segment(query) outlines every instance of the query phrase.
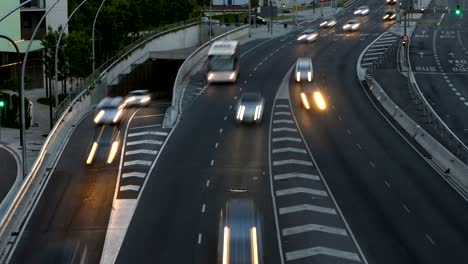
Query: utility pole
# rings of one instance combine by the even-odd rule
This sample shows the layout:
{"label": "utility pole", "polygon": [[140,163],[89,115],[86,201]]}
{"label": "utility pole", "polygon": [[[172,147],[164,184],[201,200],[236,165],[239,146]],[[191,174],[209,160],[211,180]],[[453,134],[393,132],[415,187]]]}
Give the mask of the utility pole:
{"label": "utility pole", "polygon": [[214,0],[210,0],[209,15],[209,42],[211,46],[212,38],[212,1]]}

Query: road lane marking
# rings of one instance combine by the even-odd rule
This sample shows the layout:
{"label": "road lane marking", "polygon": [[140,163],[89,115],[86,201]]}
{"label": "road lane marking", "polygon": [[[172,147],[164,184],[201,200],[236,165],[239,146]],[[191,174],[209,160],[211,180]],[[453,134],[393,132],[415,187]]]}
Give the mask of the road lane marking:
{"label": "road lane marking", "polygon": [[290,116],[292,114],[289,112],[275,112],[274,115],[286,115]]}
{"label": "road lane marking", "polygon": [[362,146],[358,143],[356,145],[359,150],[362,150]]}
{"label": "road lane marking", "polygon": [[154,150],[141,149],[139,150],[126,151],[125,154],[126,156],[138,154],[144,154],[157,155],[158,151]]}
{"label": "road lane marking", "polygon": [[210,182],[209,178],[206,182],[206,187],[209,187],[210,183]]}
{"label": "road lane marking", "polygon": [[335,209],[333,208],[324,207],[313,205],[305,204],[301,204],[303,205],[298,205],[294,206],[279,208],[279,213],[281,214],[285,214],[298,212],[305,211],[311,211],[321,213],[336,215],[337,213]]}
{"label": "road lane marking", "polygon": [[226,117],[225,115],[224,120],[227,120],[227,116]]}
{"label": "road lane marking", "polygon": [[285,147],[287,148],[277,148],[272,150],[272,153],[277,154],[277,153],[290,152],[301,153],[305,154],[307,153],[305,149],[301,149],[297,148]]}
{"label": "road lane marking", "polygon": [[297,234],[314,231],[318,231],[333,234],[335,235],[348,236],[348,235],[345,229],[315,224],[306,224],[308,225],[295,226],[297,227],[284,228],[282,231],[283,236],[285,236]]}
{"label": "road lane marking", "polygon": [[385,180],[384,182],[387,187],[390,188],[391,188],[391,185]]}
{"label": "road lane marking", "polygon": [[155,117],[164,116],[164,114],[155,114],[151,115],[147,115],[139,116],[135,116],[134,119],[143,118],[151,117]]}
{"label": "road lane marking", "polygon": [[435,245],[435,243],[433,239],[427,234],[425,234],[426,237],[432,245]]}
{"label": "road lane marking", "polygon": [[135,161],[130,161],[124,162],[124,167],[136,165],[138,165],[151,166],[152,162],[151,161],[139,160],[133,160]]}
{"label": "road lane marking", "polygon": [[140,188],[140,186],[134,185],[124,185],[126,186],[121,186],[120,189],[120,191],[136,191],[138,192]]}
{"label": "road lane marking", "polygon": [[219,145],[219,143],[217,141],[215,144],[215,149],[217,149]]}
{"label": "road lane marking", "polygon": [[444,12],[441,16],[441,17],[438,23],[437,22],[437,26],[441,26],[440,25],[445,15],[445,14]]}
{"label": "road lane marking", "polygon": [[204,204],[203,203],[201,212],[204,213],[205,213],[205,211],[206,205]]}
{"label": "road lane marking", "polygon": [[232,109],[232,105],[231,106],[230,104],[229,109]]}
{"label": "road lane marking", "polygon": [[341,115],[338,115],[338,120],[340,120],[341,122],[342,118]]}
{"label": "road lane marking", "polygon": [[367,58],[362,58],[362,61],[375,60],[379,58],[380,57],[365,57]]}
{"label": "road lane marking", "polygon": [[350,135],[352,135],[351,131],[348,129],[345,131]]}
{"label": "road lane marking", "polygon": [[377,52],[373,53],[366,53],[365,56],[366,56],[381,55],[385,53],[383,52]]}
{"label": "road lane marking", "polygon": [[129,130],[142,129],[146,128],[161,127],[161,124],[156,124],[154,125],[143,126],[133,127],[129,128]]}
{"label": "road lane marking", "polygon": [[304,194],[309,194],[327,197],[328,195],[325,191],[301,187],[294,187],[296,188],[292,188],[280,190],[276,191],[276,196],[283,196],[287,195],[303,193]]}
{"label": "road lane marking", "polygon": [[273,166],[278,166],[292,164],[308,166],[314,166],[312,162],[308,161],[299,160],[293,159],[287,159],[289,160],[275,161],[273,162]]}
{"label": "road lane marking", "polygon": [[292,173],[287,173],[275,175],[274,178],[276,180],[285,180],[295,178],[301,178],[305,179],[312,180],[320,181],[320,177],[316,175],[302,173],[298,173],[294,172]]}
{"label": "road lane marking", "polygon": [[282,127],[280,128],[273,128],[273,132],[279,132],[284,131],[297,132],[297,129],[293,128]]}
{"label": "road lane marking", "polygon": [[198,235],[198,244],[201,244],[202,239],[202,235],[200,232]]}
{"label": "road lane marking", "polygon": [[301,142],[301,139],[300,138],[290,137],[280,137],[278,138],[273,138],[272,141],[273,142],[290,141],[297,142]]}
{"label": "road lane marking", "polygon": [[291,120],[287,120],[281,119],[283,120],[274,120],[273,122],[274,124],[283,123],[287,123],[291,124],[295,123]]}
{"label": "road lane marking", "polygon": [[404,204],[402,204],[403,207],[408,214],[410,213],[410,211],[408,207]]}
{"label": "road lane marking", "polygon": [[317,246],[319,247],[315,247],[304,249],[288,252],[286,252],[286,260],[289,261],[293,260],[300,259],[317,255],[326,255],[344,259],[353,260],[351,261],[361,262],[360,256],[355,253],[339,250],[323,247]]}
{"label": "road lane marking", "polygon": [[131,173],[126,173],[122,174],[122,178],[136,177],[141,178],[145,178],[146,176],[146,174],[145,173],[135,172],[129,172]]}
{"label": "road lane marking", "polygon": [[214,160],[211,160],[210,165],[213,166],[214,164]]}
{"label": "road lane marking", "polygon": [[222,127],[219,131],[219,133],[222,133],[223,131]]}
{"label": "road lane marking", "polygon": [[152,140],[140,140],[138,141],[131,141],[127,142],[127,146],[137,145],[144,144],[161,145],[164,143],[162,141]]}
{"label": "road lane marking", "polygon": [[289,106],[285,104],[278,104],[274,107],[278,108],[282,108],[280,107],[285,108],[289,108]]}
{"label": "road lane marking", "polygon": [[145,132],[141,132],[131,133],[126,136],[129,137],[133,137],[147,135],[165,136],[169,135],[168,134],[167,132],[153,131],[143,131]]}

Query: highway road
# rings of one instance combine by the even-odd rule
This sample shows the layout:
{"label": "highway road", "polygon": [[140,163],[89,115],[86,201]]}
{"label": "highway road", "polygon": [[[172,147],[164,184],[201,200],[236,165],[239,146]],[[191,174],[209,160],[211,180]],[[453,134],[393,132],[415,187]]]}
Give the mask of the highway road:
{"label": "highway road", "polygon": [[[106,234],[114,195],[116,188],[119,163],[115,161],[109,165],[105,163],[112,139],[126,128],[126,124],[131,116],[131,127],[137,127],[146,126],[148,122],[154,125],[162,122],[161,116],[155,117],[151,115],[162,115],[167,107],[167,104],[158,104],[153,102],[152,106],[143,110],[130,109],[123,124],[119,127],[107,127],[103,129],[99,147],[96,156],[94,164],[87,166],[86,161],[92,144],[101,132],[101,128],[95,128],[93,122],[94,112],[92,112],[83,119],[76,128],[68,142],[50,179],[21,237],[10,262],[15,263],[69,263],[83,259],[88,263],[99,263]],[[125,182],[119,181],[119,187],[124,186]],[[129,196],[129,191],[120,194]],[[137,185],[134,181],[131,185]]]}
{"label": "highway road", "polygon": [[[159,105],[128,114],[125,123],[135,113],[128,126],[124,124],[118,132],[128,140],[125,151],[119,154],[124,159],[109,166],[99,163],[91,167],[85,166],[84,161],[96,132],[92,125],[91,116],[86,117],[75,130],[17,246],[12,263],[49,263],[53,260],[64,261],[85,255],[88,263],[98,263],[102,252],[113,199],[138,201],[137,206],[117,257],[116,263],[213,263],[217,258],[219,214],[227,199],[234,197],[250,197],[261,213],[261,236],[264,263],[294,263],[365,263],[414,263],[463,263],[468,242],[468,205],[420,155],[400,136],[371,103],[356,78],[356,61],[363,48],[390,25],[380,20],[386,5],[380,1],[369,1],[372,14],[359,18],[363,23],[360,32],[343,33],[340,28],[323,32],[317,42],[308,45],[296,43],[295,35],[291,34],[270,40],[256,40],[241,46],[241,77],[235,85],[209,85],[202,89],[198,98],[189,106],[174,131],[163,131],[151,126],[161,124],[161,115],[167,106]],[[299,88],[288,72],[300,55],[313,58],[315,78],[313,85],[324,88],[330,108],[324,113],[303,110],[298,97]],[[259,126],[236,125],[234,118],[236,101],[241,92],[261,91],[266,102],[263,123]],[[274,154],[275,147],[299,149],[305,156],[287,154],[279,160]],[[147,147],[157,141],[145,133],[155,131],[168,137],[152,152]],[[296,168],[289,164],[283,172],[277,165],[300,159],[306,167]],[[285,83],[289,91],[284,98],[276,98],[277,90]],[[340,15],[338,26],[351,16],[351,10]],[[302,179],[284,179],[299,169]],[[154,165],[154,151],[161,151],[153,170],[143,166]],[[277,137],[278,128],[292,133]],[[281,137],[294,139],[275,145]],[[145,176],[129,178],[129,174]],[[293,228],[300,224],[308,227]],[[276,126],[283,121],[284,127]]]}
{"label": "highway road", "polygon": [[[466,144],[468,144],[468,115],[465,114],[468,110],[468,91],[466,84],[468,77],[468,38],[466,37],[468,32],[468,21],[466,13],[459,17],[452,13],[444,13],[439,10],[435,13],[424,14],[424,18],[434,19],[434,23],[422,23],[417,25],[411,39],[410,53],[410,57],[412,68],[415,73],[416,80],[423,93],[434,109],[454,133]],[[441,2],[433,1],[430,6],[448,5],[453,11],[457,3],[464,7],[464,1],[458,1],[450,0]]]}
{"label": "highway road", "polygon": [[2,172],[0,178],[0,201],[2,201],[7,194],[10,189],[13,185],[18,175],[18,169],[19,163],[17,163],[17,160],[12,152],[4,147],[0,146],[0,167]]}

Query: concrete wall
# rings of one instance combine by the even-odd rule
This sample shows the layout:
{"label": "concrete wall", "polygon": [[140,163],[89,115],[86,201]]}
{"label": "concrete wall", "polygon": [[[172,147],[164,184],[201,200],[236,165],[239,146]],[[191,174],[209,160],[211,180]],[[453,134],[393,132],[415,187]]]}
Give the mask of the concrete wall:
{"label": "concrete wall", "polygon": [[[51,12],[47,15],[46,22],[46,29],[49,25],[54,29],[52,30],[57,30],[60,25],[64,26],[65,25],[68,18],[68,1],[63,1],[63,0],[57,3],[57,4]],[[46,2],[46,10],[50,10],[48,9],[57,1],[55,0],[45,0]],[[65,30],[66,33],[68,33],[68,26]]]}

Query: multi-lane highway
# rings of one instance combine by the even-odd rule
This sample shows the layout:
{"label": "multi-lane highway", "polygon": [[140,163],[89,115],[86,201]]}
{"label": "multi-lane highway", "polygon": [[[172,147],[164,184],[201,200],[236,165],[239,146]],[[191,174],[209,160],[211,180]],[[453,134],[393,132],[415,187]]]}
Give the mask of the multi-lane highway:
{"label": "multi-lane highway", "polygon": [[[432,19],[433,23],[421,23],[417,25],[411,39],[410,56],[412,68],[419,86],[426,98],[432,105],[434,109],[454,133],[466,144],[468,144],[468,115],[465,114],[468,110],[468,91],[466,87],[466,82],[468,78],[468,43],[467,32],[468,20],[466,14],[459,16],[455,15],[453,11],[457,4],[463,7],[465,1],[432,1],[431,7],[436,8],[436,12],[429,12],[422,17],[425,19]],[[446,5],[450,11],[443,9]]]}
{"label": "multi-lane highway", "polygon": [[[105,247],[113,242],[109,237],[108,225],[120,203],[130,203],[136,207],[127,230],[117,230],[124,238],[117,256],[107,256],[118,263],[215,263],[218,254],[220,213],[228,198],[247,197],[253,199],[260,214],[260,239],[264,263],[464,263],[464,254],[468,244],[468,205],[382,115],[369,99],[356,78],[356,62],[363,49],[391,25],[382,21],[383,11],[389,8],[383,1],[368,1],[371,13],[367,16],[357,18],[362,24],[359,32],[344,33],[340,26],[353,16],[351,9],[342,12],[334,29],[321,30],[319,40],[310,44],[298,43],[294,33],[271,39],[251,41],[241,46],[241,70],[237,83],[230,85],[209,85],[196,91],[198,97],[187,107],[178,124],[172,131],[159,128],[166,105],[155,102],[148,108],[130,110],[121,126],[102,133],[109,141],[117,134],[124,147],[112,165],[104,164],[106,149],[98,155],[93,166],[86,166],[85,161],[93,141],[100,132],[92,125],[92,115],[86,117],[75,129],[16,247],[11,263],[49,263],[55,260],[67,262],[85,256],[88,263],[98,263]],[[321,112],[304,109],[299,98],[301,86],[296,83],[290,70],[300,56],[311,57],[315,68],[313,86],[322,88],[328,104],[328,111]],[[259,125],[238,125],[235,121],[235,106],[240,94],[249,91],[262,92],[266,102],[263,123]],[[304,27],[317,26],[318,21],[303,24]]]}

